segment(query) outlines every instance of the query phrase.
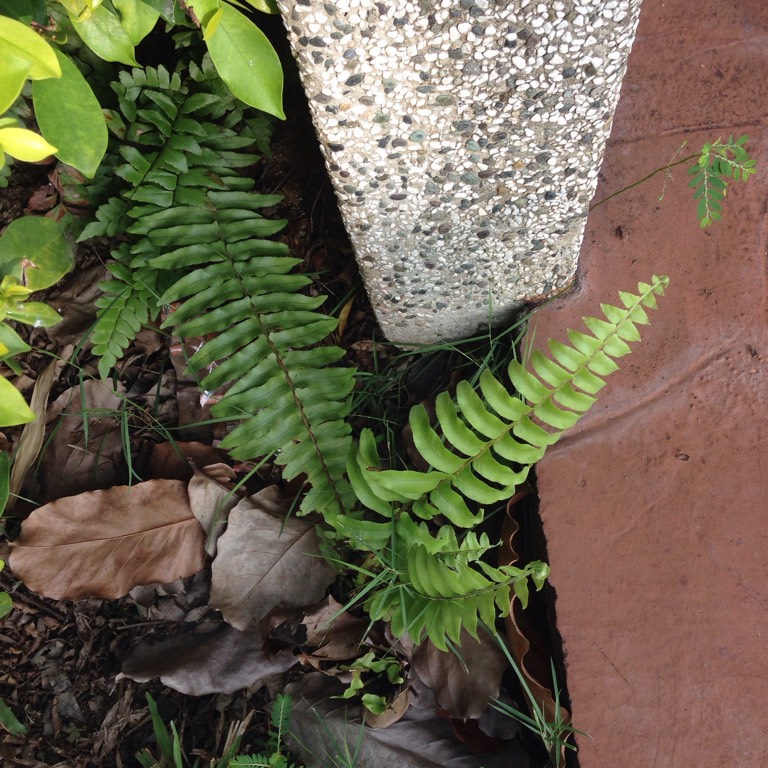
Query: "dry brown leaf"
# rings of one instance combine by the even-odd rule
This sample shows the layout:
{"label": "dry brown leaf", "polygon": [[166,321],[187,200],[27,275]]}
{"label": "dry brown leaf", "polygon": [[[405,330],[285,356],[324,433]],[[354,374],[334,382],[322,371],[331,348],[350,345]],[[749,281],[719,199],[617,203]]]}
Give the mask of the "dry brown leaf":
{"label": "dry brown leaf", "polygon": [[313,610],[305,614],[302,624],[306,627],[307,636],[306,645],[317,647],[311,655],[326,660],[344,660],[358,656],[361,652],[360,648],[369,626],[369,622],[361,618],[355,617],[346,612],[341,604],[329,595]]}
{"label": "dry brown leaf", "polygon": [[192,478],[194,471],[193,465],[199,468],[221,462],[221,457],[218,451],[211,446],[200,442],[194,441],[190,442],[162,442],[152,446],[148,469],[150,477],[157,478],[187,480]]}
{"label": "dry brown leaf", "polygon": [[51,599],[78,599],[86,597],[119,598],[137,585],[171,582],[177,578],[194,574],[205,565],[205,534],[190,509],[185,483],[174,480],[152,480],[129,487],[121,486],[57,500],[35,510],[22,525],[21,535],[14,541],[9,563],[14,573],[30,589]]}
{"label": "dry brown leaf", "polygon": [[123,460],[123,449],[120,431],[120,413],[124,402],[120,395],[125,389],[120,384],[117,394],[111,386],[95,380],[88,380],[67,390],[50,405],[46,419],[49,429],[53,430],[50,442],[42,458],[42,469],[46,487],[45,500],[125,483]]}
{"label": "dry brown leaf", "polygon": [[404,717],[410,706],[412,694],[409,686],[403,686],[397,693],[392,700],[388,702],[386,709],[380,714],[366,713],[366,725],[374,729],[388,728],[398,722]]}
{"label": "dry brown leaf", "polygon": [[189,503],[193,513],[203,528],[206,534],[206,553],[212,557],[216,557],[217,551],[217,540],[223,531],[229,514],[239,501],[239,497],[217,480],[218,477],[229,479],[234,478],[234,472],[228,465],[221,463],[211,465],[202,470],[196,470],[188,486]]}
{"label": "dry brown leaf", "polygon": [[109,274],[101,262],[90,266],[78,265],[59,286],[55,286],[47,292],[46,302],[57,310],[63,319],[46,332],[49,338],[59,346],[80,343],[93,324],[96,314],[95,300],[104,294],[98,286]]}
{"label": "dry brown leaf", "polygon": [[[511,653],[518,663],[518,667],[525,678],[534,698],[549,722],[555,721],[558,717],[566,723],[570,722],[570,713],[562,706],[557,716],[550,670],[549,654],[543,651],[546,647],[546,643],[538,634],[528,614],[521,607],[519,599],[513,597],[510,613],[505,619],[506,633]],[[510,500],[502,529],[502,542],[499,551],[499,565],[515,565],[519,559],[514,540],[519,530],[519,526],[513,515],[514,506],[524,493],[517,494]]]}
{"label": "dry brown leaf", "polygon": [[465,720],[479,718],[492,698],[498,698],[502,676],[509,665],[501,649],[489,638],[484,642],[479,642],[467,633],[462,631],[460,646],[456,653],[440,651],[428,640],[416,647],[411,660],[413,669],[420,679],[433,690],[437,701],[451,717]]}
{"label": "dry brown leaf", "polygon": [[230,513],[227,529],[218,541],[218,554],[212,565],[211,607],[220,610],[228,623],[242,630],[257,623],[277,606],[300,607],[319,601],[325,594],[326,588],[335,580],[336,574],[319,555],[318,539],[314,527],[292,518],[276,517],[286,515],[290,500],[281,498],[278,486],[269,486],[253,496],[242,500]]}
{"label": "dry brown leaf", "polygon": [[428,690],[418,691],[411,706],[400,721],[385,729],[371,729],[363,726],[359,705],[331,697],[340,695],[343,686],[319,673],[309,673],[285,688],[294,701],[287,743],[308,768],[325,768],[336,763],[334,758],[347,754],[356,756],[355,766],[392,766],[398,768],[529,768],[529,758],[519,741],[506,742],[502,752],[495,754],[474,754],[456,738],[450,724],[435,713],[435,703]]}
{"label": "dry brown leaf", "polygon": [[159,676],[163,684],[186,695],[199,696],[214,693],[232,693],[237,690],[258,685],[268,677],[281,673],[298,662],[291,650],[281,651],[273,656],[267,656],[262,649],[262,636],[258,629],[240,632],[227,625],[223,625],[212,632],[204,635],[196,634],[164,641],[156,645],[142,644],[136,648],[125,662],[118,678],[127,677],[138,682],[144,682]]}
{"label": "dry brown leaf", "polygon": [[[44,441],[45,433],[45,414],[51,387],[57,375],[66,364],[65,359],[53,360],[39,376],[36,382],[30,402],[30,407],[37,417],[34,421],[25,425],[15,451],[10,480],[10,493],[6,505],[6,511],[10,512],[14,509],[18,494],[24,483],[27,473],[36,460]],[[68,357],[71,349],[63,357]]]}

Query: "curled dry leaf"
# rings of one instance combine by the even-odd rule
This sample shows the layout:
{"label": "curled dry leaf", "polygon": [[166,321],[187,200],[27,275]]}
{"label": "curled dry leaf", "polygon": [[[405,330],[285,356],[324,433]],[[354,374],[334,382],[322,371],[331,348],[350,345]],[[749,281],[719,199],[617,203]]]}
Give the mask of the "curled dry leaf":
{"label": "curled dry leaf", "polygon": [[14,509],[16,501],[23,485],[28,471],[37,459],[45,438],[45,426],[44,415],[47,407],[50,390],[55,379],[65,364],[66,354],[63,359],[53,361],[45,368],[36,381],[32,397],[30,401],[30,409],[39,417],[34,421],[25,425],[15,453],[10,480],[10,494],[7,499],[5,507],[6,511],[10,512]]}
{"label": "curled dry leaf", "polygon": [[305,614],[302,622],[307,632],[306,645],[315,647],[312,656],[331,661],[336,661],[354,658],[361,654],[360,647],[370,625],[366,620],[353,616],[344,610],[342,605],[329,594],[318,606]]}
{"label": "curled dry leaf", "polygon": [[[528,613],[522,609],[519,600],[513,596],[510,613],[505,619],[506,634],[511,652],[528,684],[533,696],[549,722],[553,722],[557,717],[551,677],[549,655],[546,651],[547,643],[540,637]],[[519,530],[519,525],[513,516],[514,506],[521,494],[517,494],[509,502],[502,530],[502,540],[499,552],[499,565],[515,565],[520,558],[515,545],[515,538]],[[560,707],[559,718],[566,722],[570,722],[570,714],[565,708]]]}
{"label": "curled dry leaf", "polygon": [[462,631],[460,647],[454,652],[445,652],[438,649],[428,640],[416,647],[411,660],[413,669],[420,679],[433,690],[438,703],[451,717],[463,720],[480,718],[491,699],[499,696],[502,677],[508,665],[505,655],[490,637],[481,643]]}
{"label": "curled dry leaf", "polygon": [[[239,501],[239,497],[232,492],[231,485],[227,481],[232,480],[234,476],[233,470],[227,464],[220,463],[210,465],[201,470],[196,470],[188,486],[189,503],[193,513],[206,533],[206,553],[214,558],[217,553],[217,540],[223,531],[229,514]],[[230,486],[223,485],[222,481]]]}
{"label": "curled dry leaf", "polygon": [[204,635],[193,634],[152,645],[145,643],[138,646],[126,660],[118,678],[127,677],[138,682],[145,682],[159,676],[163,684],[186,695],[199,696],[214,693],[232,693],[243,688],[259,685],[268,677],[284,672],[298,662],[291,650],[284,650],[272,656],[267,656],[262,649],[262,634],[256,627],[242,633],[223,623],[218,629]]}
{"label": "curled dry leaf", "polygon": [[269,486],[253,496],[242,500],[230,513],[227,529],[218,541],[218,554],[212,565],[211,607],[220,610],[228,623],[241,630],[254,625],[277,606],[300,607],[319,601],[336,575],[319,554],[318,540],[314,527],[292,518],[285,519],[291,500],[281,498],[278,486]]}
{"label": "curled dry leaf", "polygon": [[35,510],[22,525],[21,535],[14,541],[9,563],[15,575],[32,590],[52,599],[78,599],[86,597],[119,598],[137,585],[173,582],[176,578],[192,575],[205,565],[205,534],[190,509],[185,483],[174,480],[152,480],[130,487],[120,486],[101,491],[93,491],[57,500]]}

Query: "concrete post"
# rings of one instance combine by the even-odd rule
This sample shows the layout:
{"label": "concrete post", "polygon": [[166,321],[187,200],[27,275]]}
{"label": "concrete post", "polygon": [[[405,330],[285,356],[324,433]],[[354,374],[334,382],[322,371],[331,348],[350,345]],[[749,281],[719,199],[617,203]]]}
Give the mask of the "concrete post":
{"label": "concrete post", "polygon": [[491,305],[495,322],[504,321],[522,301],[549,294],[568,284],[575,270],[587,214],[636,27],[641,0],[335,0],[279,0],[326,161],[377,317],[388,339],[401,342],[426,342],[469,335],[487,323]]}

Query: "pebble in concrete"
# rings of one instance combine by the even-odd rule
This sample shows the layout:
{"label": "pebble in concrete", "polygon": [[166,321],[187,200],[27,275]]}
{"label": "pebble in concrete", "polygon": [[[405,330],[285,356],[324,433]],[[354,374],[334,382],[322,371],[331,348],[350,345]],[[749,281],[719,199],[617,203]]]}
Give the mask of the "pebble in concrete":
{"label": "pebble in concrete", "polygon": [[593,193],[639,11],[640,0],[508,0],[422,0],[397,3],[351,0],[323,3],[306,0],[279,0],[332,180],[379,321],[390,340],[424,342],[467,335],[487,324],[490,303],[496,320],[503,320],[521,301],[554,292],[572,280],[589,202]]}

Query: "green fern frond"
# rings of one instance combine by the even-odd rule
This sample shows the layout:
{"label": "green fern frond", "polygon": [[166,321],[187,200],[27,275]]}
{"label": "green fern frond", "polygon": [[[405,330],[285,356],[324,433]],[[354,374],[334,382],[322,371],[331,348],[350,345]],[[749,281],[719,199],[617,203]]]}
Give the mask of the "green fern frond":
{"label": "green fern frond", "polygon": [[130,229],[166,251],[148,262],[154,269],[188,269],[162,296],[162,304],[185,301],[164,323],[183,337],[217,334],[188,360],[192,371],[209,371],[200,382],[203,389],[211,391],[232,384],[224,398],[211,409],[215,417],[244,420],[220,444],[236,458],[245,460],[274,453],[286,480],[306,474],[310,487],[301,504],[301,513],[318,511],[330,517],[352,506],[352,491],[343,475],[351,444],[351,429],[345,420],[354,383],[354,369],[329,367],[343,356],[343,350],[332,346],[314,347],[336,329],[337,321],[316,311],[326,297],[310,297],[297,292],[311,282],[308,277],[290,273],[297,263],[285,245],[257,238],[273,234],[285,224],[260,217],[259,210],[276,202],[276,197],[243,192],[207,191],[207,204],[194,210],[172,209],[144,217]]}
{"label": "green fern frond", "polygon": [[124,120],[124,139],[118,150],[121,160],[114,173],[126,183],[121,193],[104,204],[81,237],[122,234],[130,241],[113,252],[112,279],[104,283],[93,337],[101,375],[105,377],[144,323],[156,316],[161,306],[182,302],[163,323],[181,337],[209,337],[188,363],[191,371],[201,373],[203,389],[211,391],[230,385],[228,393],[211,409],[214,417],[243,421],[221,443],[236,459],[249,460],[273,454],[287,481],[306,474],[309,487],[300,507],[302,513],[318,511],[330,518],[352,506],[353,494],[344,474],[351,443],[351,427],[346,423],[355,370],[333,366],[345,354],[337,347],[319,346],[337,326],[337,321],[316,311],[325,299],[301,294],[311,279],[292,272],[298,263],[284,244],[267,239],[281,231],[287,222],[268,218],[263,212],[281,201],[279,196],[253,193],[254,181],[239,173],[259,158],[248,150],[265,139],[264,123],[248,117],[205,59],[202,67],[190,65],[188,78],[159,68],[122,72],[115,88]]}
{"label": "green fern frond", "polygon": [[[243,112],[232,95],[215,93],[216,79],[204,75],[199,67],[183,82],[179,73],[170,74],[165,68],[121,71],[119,82],[112,84],[119,102],[121,143],[109,158],[119,155],[120,161],[113,170],[114,175],[125,183],[117,196],[112,196],[97,209],[95,221],[86,226],[79,240],[103,235],[113,237],[136,233],[135,221],[179,207],[186,210],[206,203],[206,188],[239,189],[248,188],[251,182],[239,176],[238,170],[257,161],[258,155],[242,151],[254,144],[253,131],[249,129],[241,133],[214,123],[213,119],[235,118],[235,124],[243,119]],[[158,299],[175,277],[148,267],[148,261],[159,253],[155,244],[145,239],[135,240],[113,251],[112,279],[100,285],[105,295],[97,302],[98,311],[93,336],[101,376],[105,377],[145,323],[158,314]]]}
{"label": "green fern frond", "polygon": [[744,135],[736,139],[732,136],[724,144],[719,138],[716,142],[704,144],[696,163],[688,172],[693,176],[688,185],[694,189],[694,198],[697,202],[697,213],[701,228],[705,228],[721,218],[722,204],[727,192],[728,180],[745,181],[756,172],[756,162],[749,154],[745,147],[748,137]]}
{"label": "green fern frond", "polygon": [[443,526],[436,537],[412,518],[432,519],[439,516],[459,528],[472,528],[484,518],[483,511],[471,509],[509,499],[525,480],[533,464],[593,405],[606,377],[619,368],[615,360],[631,352],[629,343],[640,340],[639,326],[649,323],[646,309],[653,309],[668,283],[668,278],[654,276],[650,283],[638,283],[638,293],[620,292],[621,306],[601,305],[604,318],[585,317],[588,333],[568,330],[569,345],[550,340],[551,359],[536,351],[531,358],[531,371],[512,360],[507,371],[515,391],[510,391],[487,370],[481,374],[477,391],[466,381],[457,386],[455,403],[446,393],[436,398],[437,431],[421,405],[413,407],[410,420],[415,447],[432,468],[427,472],[382,469],[373,433],[363,430],[358,449],[348,460],[347,472],[358,499],[369,511],[368,515],[348,515],[336,519],[337,529],[353,546],[378,553],[382,567],[391,571],[392,577],[368,599],[367,606],[372,618],[388,618],[396,635],[407,631],[417,641],[425,633],[441,649],[448,639],[457,643],[461,627],[474,634],[479,620],[492,625],[496,615],[509,611],[510,589],[525,603],[529,576],[540,589],[548,569],[544,563],[534,562],[522,570],[506,566],[495,569],[481,559],[490,543],[469,530],[461,544]]}
{"label": "green fern frond", "polygon": [[534,578],[539,588],[549,574],[548,566],[538,561],[529,564],[522,570],[509,565],[496,568],[477,560],[477,568],[450,556],[441,558],[420,544],[401,544],[406,547],[404,568],[395,582],[377,591],[366,607],[372,620],[387,618],[396,637],[400,637],[407,633],[418,644],[426,635],[440,650],[447,650],[449,641],[459,646],[462,629],[477,639],[478,621],[492,627],[498,616],[506,616],[510,611],[512,591],[519,596],[523,605],[527,605],[528,595],[527,579]]}

